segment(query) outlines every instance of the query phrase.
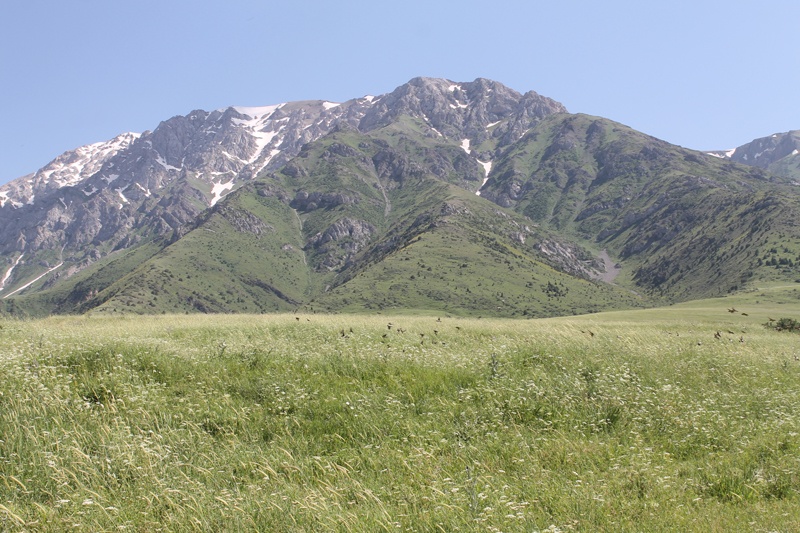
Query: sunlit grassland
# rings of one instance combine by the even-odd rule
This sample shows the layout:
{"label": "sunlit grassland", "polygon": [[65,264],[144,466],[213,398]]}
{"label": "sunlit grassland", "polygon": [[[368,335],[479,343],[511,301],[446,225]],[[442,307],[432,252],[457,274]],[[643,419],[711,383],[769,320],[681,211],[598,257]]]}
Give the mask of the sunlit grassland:
{"label": "sunlit grassland", "polygon": [[790,287],[648,311],[630,311],[535,321],[395,316],[248,315],[137,317],[57,317],[33,321],[0,320],[0,530],[21,531],[386,531],[795,531],[800,529],[800,343],[800,336],[762,327],[767,318],[800,317],[798,301]]}

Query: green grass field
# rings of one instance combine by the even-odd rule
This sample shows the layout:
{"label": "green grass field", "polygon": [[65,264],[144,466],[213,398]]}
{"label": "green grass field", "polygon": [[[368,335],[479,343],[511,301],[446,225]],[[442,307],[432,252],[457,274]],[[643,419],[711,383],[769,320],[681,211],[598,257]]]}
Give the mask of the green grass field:
{"label": "green grass field", "polygon": [[772,287],[725,299],[700,301],[665,308],[538,320],[461,319],[444,316],[249,315],[116,317],[89,316],[0,321],[0,531],[376,531],[800,531],[800,336],[763,327],[769,318],[800,317],[800,301],[794,287]]}

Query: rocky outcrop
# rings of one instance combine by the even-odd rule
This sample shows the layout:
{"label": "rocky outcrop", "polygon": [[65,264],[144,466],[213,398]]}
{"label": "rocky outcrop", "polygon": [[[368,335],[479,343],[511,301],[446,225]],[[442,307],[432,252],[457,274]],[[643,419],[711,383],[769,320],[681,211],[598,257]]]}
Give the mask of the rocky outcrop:
{"label": "rocky outcrop", "polygon": [[335,193],[309,192],[302,190],[297,192],[294,198],[289,205],[293,208],[305,212],[311,211],[322,208],[330,208],[342,205],[349,205],[359,203],[359,198],[341,193]]}
{"label": "rocky outcrop", "polygon": [[220,215],[227,221],[228,221],[235,230],[242,233],[248,233],[260,237],[264,234],[270,232],[275,232],[274,227],[266,223],[261,219],[249,212],[240,209],[236,209],[223,203],[220,207],[215,209],[215,212]]}
{"label": "rocky outcrop", "polygon": [[562,271],[586,279],[595,279],[599,272],[605,272],[605,266],[601,260],[592,256],[589,252],[573,243],[551,239],[546,239],[536,244],[536,248],[550,264]]}
{"label": "rocky outcrop", "polygon": [[308,240],[305,249],[314,252],[319,258],[318,269],[334,270],[344,266],[362,249],[370,242],[371,237],[377,229],[367,222],[345,217],[334,223],[323,232],[317,233]]}
{"label": "rocky outcrop", "polygon": [[404,154],[389,148],[381,150],[371,159],[379,179],[396,183],[401,184],[406,180],[412,178],[419,177],[424,173],[424,169],[416,162],[411,160]]}

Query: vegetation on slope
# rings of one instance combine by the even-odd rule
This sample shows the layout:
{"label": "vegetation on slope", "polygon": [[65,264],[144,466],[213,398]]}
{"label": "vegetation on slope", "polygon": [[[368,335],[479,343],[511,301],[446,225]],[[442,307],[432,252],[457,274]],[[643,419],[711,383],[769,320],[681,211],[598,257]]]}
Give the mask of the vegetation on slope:
{"label": "vegetation on slope", "polygon": [[297,158],[281,170],[237,191],[205,214],[194,229],[83,306],[82,310],[119,313],[199,312],[259,312],[294,309],[359,312],[376,308],[450,313],[460,315],[537,316],[584,313],[603,309],[645,305],[645,301],[631,292],[591,280],[604,268],[589,252],[475,195],[483,169],[461,149],[422,135],[419,122],[403,120],[366,135],[344,128],[306,146]]}
{"label": "vegetation on slope", "polygon": [[[797,217],[797,191],[787,181],[756,168],[740,165],[669,144],[608,120],[590,116],[561,114],[548,117],[512,148],[507,157],[498,163],[483,195],[526,215],[546,228],[552,228],[587,245],[607,249],[630,273],[626,280],[634,290],[673,301],[728,294],[748,285],[751,281],[774,278],[776,274],[760,267],[759,259],[775,246],[772,241],[778,234],[790,252],[799,251],[800,235],[792,219]],[[783,279],[790,279],[797,274],[793,272]]]}
{"label": "vegetation on slope", "polygon": [[[445,137],[421,117],[402,114],[366,133],[341,125],[315,142],[307,143],[293,160],[225,198],[157,250],[125,256],[141,262],[115,260],[89,271],[103,276],[71,282],[68,276],[36,285],[39,295],[17,295],[5,302],[7,311],[18,315],[54,312],[168,313],[181,312],[245,313],[316,309],[328,312],[361,312],[376,309],[474,316],[554,316],[642,306],[729,294],[763,281],[800,279],[800,233],[795,223],[800,207],[795,185],[764,171],[677,147],[602,118],[562,113],[546,116],[512,145],[494,135],[502,121],[475,135],[476,147],[469,155],[464,145]],[[612,284],[598,282],[611,264],[621,272]],[[488,177],[478,157],[493,163]]]}

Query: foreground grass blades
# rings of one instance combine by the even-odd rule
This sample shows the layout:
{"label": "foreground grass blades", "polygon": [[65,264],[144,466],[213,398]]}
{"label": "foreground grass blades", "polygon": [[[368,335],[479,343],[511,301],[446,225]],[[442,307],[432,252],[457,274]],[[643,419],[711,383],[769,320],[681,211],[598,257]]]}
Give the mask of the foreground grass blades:
{"label": "foreground grass blades", "polygon": [[728,313],[722,300],[701,306],[532,321],[472,320],[443,317],[257,316],[83,317],[0,322],[2,382],[0,386],[0,529],[14,531],[548,531],[787,531],[800,529],[800,418],[800,369],[796,335],[762,327],[761,309],[744,316]]}

